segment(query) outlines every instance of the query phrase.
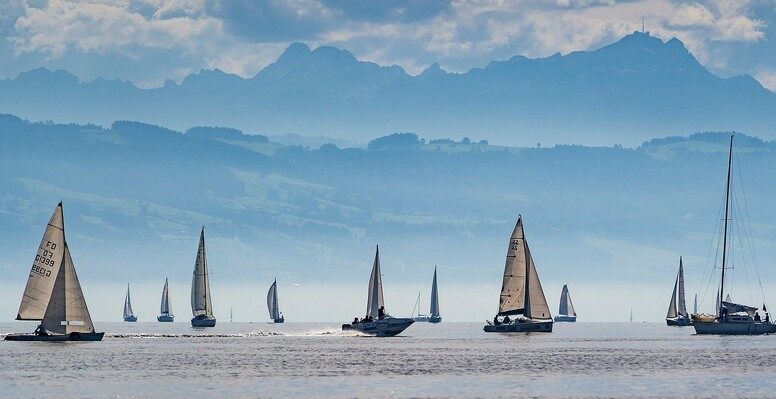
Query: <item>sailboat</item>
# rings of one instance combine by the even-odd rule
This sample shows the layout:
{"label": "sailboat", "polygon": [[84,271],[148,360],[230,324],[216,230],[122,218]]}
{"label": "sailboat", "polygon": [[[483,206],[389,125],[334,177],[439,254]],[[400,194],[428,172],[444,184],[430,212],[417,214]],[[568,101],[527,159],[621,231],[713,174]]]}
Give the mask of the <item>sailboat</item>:
{"label": "sailboat", "polygon": [[559,314],[555,316],[554,321],[557,322],[575,322],[577,317],[571,298],[567,285],[564,285],[562,289],[559,308]]}
{"label": "sailboat", "polygon": [[280,310],[279,305],[277,289],[277,283],[276,279],[270,287],[267,296],[267,304],[270,318],[272,319],[274,323],[284,323],[284,316]]}
{"label": "sailboat", "polygon": [[202,226],[198,249],[192,281],[191,301],[193,317],[191,323],[193,327],[214,327],[216,323],[216,319],[213,315],[211,298],[209,277],[208,273],[204,234],[204,226]]}
{"label": "sailboat", "polygon": [[[430,311],[428,315],[419,314],[420,308],[420,300],[421,294],[419,291],[418,296],[413,312],[413,320],[417,322],[421,322],[438,323],[442,321],[439,310],[439,304],[437,282],[437,271],[435,266],[432,284],[430,307]],[[417,316],[415,316],[415,308],[418,312]]]}
{"label": "sailboat", "polygon": [[634,321],[633,316],[633,309],[631,306],[630,313],[629,322],[633,323],[632,322]]}
{"label": "sailboat", "polygon": [[168,279],[166,277],[161,298],[160,310],[160,314],[156,319],[160,322],[174,322],[174,316],[171,307],[169,295]]}
{"label": "sailboat", "polygon": [[692,324],[691,319],[686,309],[683,264],[682,259],[680,256],[679,269],[672,292],[671,298],[666,318],[667,325],[672,326],[688,326]]}
{"label": "sailboat", "polygon": [[[429,320],[429,316],[424,314],[420,314],[421,300],[421,292],[419,292],[413,310],[411,318],[416,322],[428,322]],[[417,309],[417,313],[416,315],[416,311]]]}
{"label": "sailboat", "polygon": [[552,332],[553,321],[538,275],[532,256],[525,238],[522,217],[519,216],[509,242],[500,297],[498,314],[494,318],[492,323],[488,319],[484,332]]}
{"label": "sailboat", "polygon": [[379,251],[379,247],[377,247],[374,261],[369,283],[366,316],[360,320],[358,318],[354,319],[352,323],[342,325],[342,330],[355,330],[380,337],[394,336],[399,334],[415,322],[412,318],[396,318],[389,315],[385,309],[382,280],[380,268]]}
{"label": "sailboat", "polygon": [[766,321],[760,321],[756,307],[733,303],[729,300],[722,301],[718,299],[725,297],[725,273],[728,268],[728,226],[730,207],[733,146],[734,135],[731,135],[730,141],[725,200],[724,220],[723,224],[722,263],[720,282],[716,307],[716,317],[706,317],[702,315],[693,315],[693,325],[697,334],[738,335],[748,335],[776,333],[776,324],[771,323],[766,316]]}
{"label": "sailboat", "polygon": [[55,209],[46,228],[30,272],[16,320],[36,320],[41,322],[33,334],[11,334],[4,338],[10,341],[101,341],[105,332],[95,332],[65,236],[62,202]]}
{"label": "sailboat", "polygon": [[125,322],[137,322],[137,316],[133,313],[130,296],[129,284],[128,282],[127,288],[127,292],[125,298],[125,302],[123,312],[123,318]]}

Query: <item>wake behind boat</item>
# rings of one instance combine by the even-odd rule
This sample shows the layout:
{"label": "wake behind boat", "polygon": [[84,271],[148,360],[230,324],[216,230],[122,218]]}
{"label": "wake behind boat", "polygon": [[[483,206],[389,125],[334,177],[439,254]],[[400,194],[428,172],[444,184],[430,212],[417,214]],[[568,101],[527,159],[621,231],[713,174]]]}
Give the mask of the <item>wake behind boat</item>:
{"label": "wake behind boat", "polygon": [[553,321],[524,233],[522,218],[520,215],[511,236],[508,249],[499,303],[499,311],[491,324],[489,320],[484,328],[484,332],[552,332]]}
{"label": "wake behind boat", "polygon": [[101,341],[105,332],[95,332],[65,236],[62,202],[60,202],[51,217],[43,236],[28,279],[17,316],[17,320],[37,320],[41,322],[33,334],[11,334],[4,338],[9,341]]}
{"label": "wake behind boat", "polygon": [[192,279],[191,302],[193,316],[191,323],[193,327],[214,327],[216,323],[216,319],[213,315],[206,252],[205,248],[204,229],[203,225],[201,232],[195,266]]}
{"label": "wake behind boat", "polygon": [[571,298],[567,285],[564,285],[562,289],[559,308],[559,314],[555,316],[554,321],[557,322],[575,322],[577,317]]}
{"label": "wake behind boat", "polygon": [[174,322],[174,315],[171,309],[169,294],[168,280],[166,277],[162,294],[160,306],[160,315],[156,318],[160,322]]}
{"label": "wake behind boat", "polygon": [[[730,140],[723,225],[721,268],[719,288],[717,292],[716,309],[716,316],[701,314],[692,314],[692,323],[697,334],[736,335],[751,335],[776,333],[776,324],[771,323],[764,302],[762,310],[765,314],[765,320],[762,320],[756,307],[733,303],[729,299],[729,293],[726,293],[726,270],[733,267],[728,263],[734,259],[729,259],[728,251],[729,241],[734,242],[729,237],[728,223],[730,219],[728,214],[731,210],[731,180],[734,136],[731,135]],[[741,215],[740,211],[735,214]],[[764,295],[761,288],[761,294]],[[723,298],[728,300],[719,300]]]}
{"label": "wake behind boat", "polygon": [[692,324],[692,322],[686,308],[684,278],[682,258],[680,256],[679,269],[675,282],[666,318],[667,325],[672,326],[688,326]]}
{"label": "wake behind boat", "polygon": [[284,316],[280,310],[278,298],[277,287],[277,281],[276,279],[270,287],[267,296],[267,304],[270,317],[275,324],[284,323]]}
{"label": "wake behind boat", "polygon": [[123,318],[125,322],[137,322],[137,316],[133,312],[131,302],[129,284],[128,282],[123,313]]}
{"label": "wake behind boat", "polygon": [[354,330],[380,337],[394,336],[399,334],[415,322],[412,318],[395,318],[391,316],[386,312],[385,307],[381,274],[380,270],[379,247],[377,247],[368,289],[368,297],[366,315],[363,319],[354,319],[352,323],[342,325],[342,331]]}

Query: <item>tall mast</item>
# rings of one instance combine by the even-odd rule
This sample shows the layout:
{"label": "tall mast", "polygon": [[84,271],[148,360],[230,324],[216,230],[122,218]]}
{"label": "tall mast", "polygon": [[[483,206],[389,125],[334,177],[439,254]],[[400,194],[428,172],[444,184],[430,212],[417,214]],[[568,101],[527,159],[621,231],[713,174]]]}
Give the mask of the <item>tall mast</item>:
{"label": "tall mast", "polygon": [[[724,289],[725,277],[727,244],[728,222],[730,191],[730,187],[732,163],[732,152],[734,135],[731,135],[730,139],[729,156],[726,187],[725,214],[724,219],[723,247],[722,268],[721,276],[720,293],[719,297],[720,299],[724,298]],[[721,303],[717,303],[717,312],[720,312]]]}

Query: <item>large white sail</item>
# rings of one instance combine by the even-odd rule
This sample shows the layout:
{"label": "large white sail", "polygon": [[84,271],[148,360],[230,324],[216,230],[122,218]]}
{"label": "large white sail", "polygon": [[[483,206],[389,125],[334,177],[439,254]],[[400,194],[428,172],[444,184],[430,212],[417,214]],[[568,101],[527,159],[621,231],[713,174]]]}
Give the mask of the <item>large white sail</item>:
{"label": "large white sail", "polygon": [[371,317],[377,320],[379,313],[379,309],[384,306],[384,301],[379,255],[379,246],[377,246],[373,267],[369,283],[367,308],[366,315]]}
{"label": "large white sail", "polygon": [[521,314],[524,312],[526,275],[527,265],[527,257],[523,226],[521,217],[519,217],[510,239],[506,259],[499,304],[499,315]]}
{"label": "large white sail", "polygon": [[48,305],[42,323],[44,328],[52,333],[67,334],[74,332],[90,333],[94,331],[93,325],[74,266],[67,244],[65,242],[63,260],[58,272]]}
{"label": "large white sail", "polygon": [[678,276],[678,307],[677,311],[678,315],[686,318],[689,317],[686,307],[685,291],[682,259],[680,256],[680,260]]}
{"label": "large white sail", "polygon": [[677,288],[679,280],[677,275],[677,278],[675,282],[675,286],[673,288],[672,294],[667,314],[666,318],[676,318],[678,315],[676,302]]}
{"label": "large white sail", "polygon": [[29,275],[17,316],[17,320],[43,320],[64,256],[65,244],[64,226],[62,205],[60,202],[55,209],[45,230]]}
{"label": "large white sail", "polygon": [[576,314],[571,298],[567,285],[563,285],[559,308],[559,314],[562,315],[572,316],[576,316]]}
{"label": "large white sail", "polygon": [[440,315],[438,294],[437,281],[437,272],[435,267],[433,278],[431,294],[430,315],[432,317],[439,317]]}
{"label": "large white sail", "polygon": [[528,248],[527,242],[524,241],[528,268],[526,282],[526,294],[524,315],[532,319],[551,319],[552,317],[546,298],[541,285],[535,265]]}
{"label": "large white sail", "polygon": [[269,314],[271,319],[275,320],[280,318],[280,312],[278,299],[277,288],[277,284],[276,279],[269,289],[267,296],[267,303]]}
{"label": "large white sail", "polygon": [[166,278],[162,293],[160,309],[160,313],[163,315],[173,316],[169,296],[168,279]]}
{"label": "large white sail", "polygon": [[212,307],[206,253],[204,235],[204,225],[201,231],[199,244],[192,281],[191,300],[192,310],[194,317],[203,315],[208,317],[212,317]]}
{"label": "large white sail", "polygon": [[125,297],[125,301],[123,313],[123,317],[126,318],[134,315],[132,308],[130,296],[130,292],[129,285],[128,283],[127,292]]}

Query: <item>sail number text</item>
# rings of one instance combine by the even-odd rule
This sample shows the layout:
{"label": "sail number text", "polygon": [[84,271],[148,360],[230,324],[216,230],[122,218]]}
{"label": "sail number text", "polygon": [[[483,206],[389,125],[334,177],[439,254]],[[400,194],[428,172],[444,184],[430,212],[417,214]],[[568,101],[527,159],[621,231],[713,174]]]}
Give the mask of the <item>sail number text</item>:
{"label": "sail number text", "polygon": [[51,276],[51,270],[43,266],[48,266],[52,267],[56,264],[52,258],[54,254],[52,251],[56,249],[57,245],[58,244],[47,241],[44,247],[42,252],[35,257],[35,261],[32,266],[32,272],[42,276],[47,277]]}

